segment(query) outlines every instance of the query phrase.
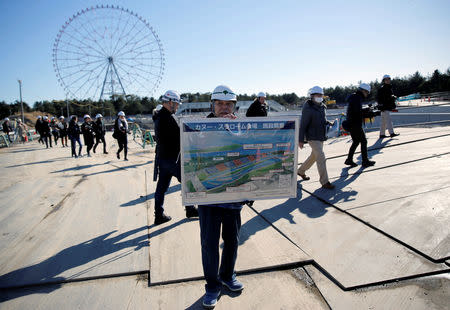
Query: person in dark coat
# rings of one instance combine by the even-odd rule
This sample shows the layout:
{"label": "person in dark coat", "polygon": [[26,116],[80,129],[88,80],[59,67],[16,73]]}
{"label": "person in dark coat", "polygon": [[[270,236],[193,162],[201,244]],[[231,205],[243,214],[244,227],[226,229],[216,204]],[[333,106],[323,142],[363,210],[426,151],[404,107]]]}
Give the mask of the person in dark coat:
{"label": "person in dark coat", "polygon": [[[169,90],[162,96],[163,106],[156,115],[155,120],[155,130],[157,145],[157,154],[158,160],[157,164],[159,177],[157,183],[155,194],[155,219],[154,224],[158,225],[171,220],[171,217],[164,213],[164,200],[165,194],[169,188],[172,177],[176,177],[180,183],[181,180],[180,145],[180,129],[173,115],[176,112],[181,101],[179,94],[175,91]],[[198,210],[193,206],[185,206],[186,218],[198,217]]]}
{"label": "person in dark coat", "polygon": [[54,138],[55,145],[56,147],[57,143],[59,136],[59,129],[57,125],[57,119],[54,117],[51,118],[50,126],[51,130],[51,134],[52,134]]}
{"label": "person in dark coat", "polygon": [[385,132],[387,127],[390,137],[394,137],[400,134],[394,133],[392,121],[390,114],[390,112],[396,108],[396,104],[395,104],[397,97],[394,95],[391,83],[391,77],[388,75],[384,75],[382,81],[382,85],[378,91],[377,98],[378,104],[378,108],[381,112],[380,131],[380,139],[386,138]]}
{"label": "person in dark coat", "polygon": [[67,147],[68,145],[68,125],[64,117],[65,116],[60,116],[58,126],[59,131],[59,135],[61,139],[62,145],[62,147]]}
{"label": "person in dark coat", "polygon": [[354,153],[359,144],[361,144],[362,167],[366,167],[373,166],[375,163],[375,161],[370,161],[368,157],[367,145],[367,141],[363,127],[364,117],[362,106],[364,99],[368,97],[371,89],[370,85],[365,83],[361,83],[358,88],[357,92],[349,96],[348,101],[346,125],[351,134],[352,142],[345,164],[355,168],[357,165],[353,160]]}
{"label": "person in dark coat", "polygon": [[47,149],[50,143],[50,147],[52,147],[51,130],[49,122],[48,116],[44,116],[41,128],[42,138],[46,145],[46,147]]}
{"label": "person in dark coat", "polygon": [[316,163],[318,170],[322,187],[326,189],[333,189],[336,187],[329,182],[326,164],[326,158],[323,149],[323,145],[327,138],[327,126],[331,124],[326,118],[326,106],[323,102],[324,91],[323,91],[322,87],[315,86],[309,90],[310,99],[303,105],[299,134],[299,146],[301,150],[306,142],[311,148],[311,153],[298,169],[297,174],[304,180],[309,180],[310,178],[306,175],[306,171],[311,168],[314,163]]}
{"label": "person in dark coat", "polygon": [[42,120],[42,116],[38,115],[40,116],[37,116],[37,121],[36,119],[35,127],[36,133],[40,134],[39,135],[39,137],[38,142],[44,144],[42,132],[42,125],[43,121]]}
{"label": "person in dark coat", "polygon": [[[68,134],[69,138],[71,142],[72,157],[78,158],[78,157],[82,157],[81,153],[82,149],[82,145],[80,139],[81,130],[78,124],[78,120],[77,116],[72,116],[70,122],[69,121]],[[77,144],[78,142],[79,146],[78,156],[77,157],[76,149],[76,142]]]}
{"label": "person in dark coat", "polygon": [[92,121],[89,115],[86,114],[84,117],[84,122],[81,126],[81,131],[83,135],[85,146],[86,144],[87,152],[87,156],[91,158],[90,151],[93,147],[94,143],[94,137],[95,135]]}
{"label": "person in dark coat", "polygon": [[95,133],[96,142],[93,148],[93,152],[95,153],[98,145],[101,141],[103,144],[103,153],[105,154],[109,154],[106,150],[106,142],[105,140],[106,128],[105,124],[103,120],[103,116],[101,114],[97,114],[96,116],[96,120],[93,124]]}
{"label": "person in dark coat", "polygon": [[259,92],[261,93],[258,93],[257,97],[254,101],[250,106],[246,113],[246,117],[266,117],[268,113],[267,112],[267,103],[265,102],[266,96],[267,95],[263,92]]}
{"label": "person in dark coat", "polygon": [[120,159],[120,154],[123,149],[124,152],[124,161],[128,161],[127,157],[128,151],[127,142],[128,124],[125,118],[125,114],[122,110],[118,114],[118,116],[115,121],[113,137],[118,141],[119,148],[116,154],[118,159]]}
{"label": "person in dark coat", "polygon": [[10,143],[12,143],[12,141],[9,134],[12,130],[9,120],[9,118],[5,118],[3,123],[2,126],[3,131],[6,135]]}

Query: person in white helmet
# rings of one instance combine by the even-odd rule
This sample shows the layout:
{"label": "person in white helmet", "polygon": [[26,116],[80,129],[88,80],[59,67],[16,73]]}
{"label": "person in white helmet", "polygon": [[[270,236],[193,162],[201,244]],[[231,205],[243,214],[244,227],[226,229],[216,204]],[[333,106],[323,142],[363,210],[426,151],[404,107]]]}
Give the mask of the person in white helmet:
{"label": "person in white helmet", "polygon": [[58,125],[60,138],[61,138],[62,147],[67,147],[68,145],[68,125],[64,117],[65,116],[60,116]]}
{"label": "person in white helmet", "polygon": [[105,154],[109,154],[106,150],[106,143],[105,139],[106,129],[105,123],[104,123],[102,114],[97,114],[96,116],[96,120],[93,124],[95,133],[96,142],[93,148],[93,152],[95,153],[98,145],[101,141],[103,144],[103,153]]}
{"label": "person in white helmet", "polygon": [[367,141],[363,127],[364,117],[362,106],[364,100],[369,96],[371,89],[370,85],[362,82],[359,86],[357,91],[348,97],[348,104],[347,111],[346,126],[351,135],[352,142],[345,164],[355,168],[357,165],[353,160],[354,153],[359,144],[361,144],[362,167],[369,167],[374,165],[375,161],[369,160],[367,148]]}
{"label": "person in white helmet", "polygon": [[[241,209],[246,202],[242,202],[210,204],[210,205],[198,205],[200,227],[202,260],[204,275],[206,282],[205,288],[206,292],[203,299],[203,306],[209,308],[213,308],[216,304],[221,292],[222,285],[235,292],[243,290],[244,286],[236,277],[235,266],[239,242],[239,236],[241,225]],[[208,118],[223,118],[236,119],[234,113],[237,100],[236,94],[227,86],[223,85],[219,85],[213,91],[211,97],[211,103],[212,113],[208,115]],[[219,265],[219,247],[221,232],[222,230],[223,246],[222,257]]]}
{"label": "person in white helmet", "polygon": [[318,86],[315,86],[309,90],[310,99],[304,103],[301,118],[299,134],[299,146],[301,150],[306,142],[308,143],[312,150],[310,155],[300,167],[297,172],[300,177],[304,180],[309,180],[305,173],[316,162],[320,178],[320,182],[323,188],[328,189],[333,189],[336,187],[329,182],[326,165],[326,158],[323,149],[323,142],[326,141],[327,125],[330,125],[326,118],[326,107],[323,103],[323,99],[324,93],[322,88]]}
{"label": "person in white helmet", "polygon": [[394,137],[400,134],[395,133],[393,127],[392,121],[391,119],[390,112],[396,108],[396,104],[395,104],[397,97],[394,95],[391,83],[391,77],[388,75],[384,75],[382,81],[382,85],[378,91],[377,98],[378,104],[378,108],[381,112],[380,131],[380,139],[386,138],[385,132],[387,127],[390,137]]}
{"label": "person in white helmet", "polygon": [[266,94],[263,92],[259,92],[256,99],[253,102],[250,106],[246,113],[246,117],[266,117],[268,113],[267,114]]}
{"label": "person in white helmet", "polygon": [[115,121],[114,129],[113,138],[117,139],[119,147],[119,148],[116,154],[117,158],[120,159],[120,154],[123,149],[124,152],[124,161],[128,161],[127,157],[128,151],[127,142],[128,124],[125,118],[125,113],[122,111],[120,111]]}
{"label": "person in white helmet", "polygon": [[86,145],[87,156],[91,158],[90,151],[93,147],[95,134],[92,122],[90,115],[86,114],[84,117],[84,122],[81,126],[81,131],[83,135],[85,145]]}
{"label": "person in white helmet", "polygon": [[[78,124],[78,120],[77,116],[73,115],[69,123],[68,132],[69,140],[70,138],[71,142],[72,157],[79,158],[77,157],[82,157],[82,145],[80,139],[81,130]],[[80,144],[79,145],[78,155],[77,156],[76,149],[76,143]]]}
{"label": "person in white helmet", "polygon": [[57,144],[59,136],[59,127],[57,125],[57,118],[55,117],[51,117],[51,120],[49,124],[51,129],[51,134],[53,135],[54,139],[55,146],[57,146]]}
{"label": "person in white helmet", "polygon": [[49,120],[47,115],[46,114],[43,118],[42,126],[41,128],[42,136],[47,148],[48,148],[50,144],[51,149],[52,147],[51,131],[50,127]]}
{"label": "person in white helmet", "polygon": [[[155,117],[155,131],[157,147],[155,159],[155,177],[157,174],[157,184],[155,194],[155,217],[154,224],[157,225],[170,221],[171,217],[164,213],[164,200],[165,194],[169,188],[172,177],[175,177],[181,183],[180,145],[180,129],[173,115],[177,110],[180,103],[181,105],[181,99],[178,93],[172,90],[167,90],[161,98],[162,107]],[[186,218],[198,217],[198,210],[193,206],[185,206]]]}
{"label": "person in white helmet", "polygon": [[25,125],[19,117],[17,120],[17,133],[18,137],[20,137],[22,143],[25,143],[27,140],[27,133],[28,129],[26,123]]}
{"label": "person in white helmet", "polygon": [[3,131],[7,137],[10,143],[12,143],[12,141],[10,137],[10,133],[12,130],[10,123],[9,118],[5,118],[3,122],[2,127]]}
{"label": "person in white helmet", "polygon": [[35,130],[39,135],[39,137],[38,142],[44,144],[42,132],[42,125],[43,121],[42,120],[42,116],[38,115],[37,118],[35,125]]}

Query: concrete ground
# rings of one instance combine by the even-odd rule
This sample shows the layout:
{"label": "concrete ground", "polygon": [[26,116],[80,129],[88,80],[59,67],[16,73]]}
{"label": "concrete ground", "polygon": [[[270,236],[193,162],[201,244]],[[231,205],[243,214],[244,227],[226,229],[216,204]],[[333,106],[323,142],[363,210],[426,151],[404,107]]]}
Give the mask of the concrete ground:
{"label": "concrete ground", "polygon": [[[224,290],[216,309],[448,309],[450,298],[450,210],[448,201],[450,178],[450,127],[412,128],[396,128],[401,135],[393,139],[378,140],[378,132],[368,133],[370,154],[377,166],[366,169],[344,167],[343,163],[350,144],[350,137],[327,140],[325,150],[330,181],[338,187],[333,191],[321,190],[315,165],[309,172],[311,181],[299,180],[297,198],[258,201],[243,210],[239,254],[236,268],[246,287],[240,295]],[[129,162],[115,158],[116,142],[108,135],[108,155],[101,154],[75,159],[70,158],[70,149],[57,146],[47,150],[36,142],[0,150],[0,309],[200,309],[204,287],[202,274],[198,219],[185,219],[180,194],[180,184],[173,180],[165,201],[166,210],[173,220],[160,226],[153,226],[153,201],[156,184],[153,180],[154,148],[143,149],[131,140]],[[306,147],[299,154],[300,163],[308,156],[310,149]]]}

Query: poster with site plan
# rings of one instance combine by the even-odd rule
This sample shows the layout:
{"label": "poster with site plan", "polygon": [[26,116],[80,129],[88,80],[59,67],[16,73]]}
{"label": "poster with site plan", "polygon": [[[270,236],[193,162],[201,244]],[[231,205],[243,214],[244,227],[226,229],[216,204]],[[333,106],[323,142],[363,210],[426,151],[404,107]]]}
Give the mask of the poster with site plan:
{"label": "poster with site plan", "polygon": [[180,119],[181,143],[181,161],[182,197],[183,205],[204,204],[211,204],[252,200],[296,197],[297,183],[297,155],[299,120],[294,117],[260,118],[244,118],[232,120],[224,118],[186,118]]}

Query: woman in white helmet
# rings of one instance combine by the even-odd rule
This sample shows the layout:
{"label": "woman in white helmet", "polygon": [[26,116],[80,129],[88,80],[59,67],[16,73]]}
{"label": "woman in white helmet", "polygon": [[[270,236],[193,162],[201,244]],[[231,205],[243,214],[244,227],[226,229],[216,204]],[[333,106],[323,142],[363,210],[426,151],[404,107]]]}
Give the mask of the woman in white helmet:
{"label": "woman in white helmet", "polygon": [[116,154],[117,158],[120,159],[120,154],[123,149],[124,152],[124,160],[128,162],[127,155],[128,153],[127,140],[128,124],[125,118],[125,113],[122,111],[120,111],[115,121],[113,137],[118,141],[119,148]]}
{"label": "woman in white helmet", "polygon": [[6,117],[2,125],[3,132],[5,133],[10,143],[12,143],[12,141],[9,134],[12,130],[10,123],[9,118]]}
{"label": "woman in white helmet", "polygon": [[326,107],[323,103],[323,99],[324,93],[322,88],[318,86],[315,86],[309,90],[310,99],[304,103],[301,118],[299,134],[299,146],[302,150],[304,144],[308,143],[312,150],[310,155],[302,164],[298,170],[298,174],[303,180],[307,180],[311,179],[305,175],[306,171],[311,168],[314,163],[316,163],[320,178],[320,182],[323,188],[328,189],[333,189],[336,187],[329,182],[326,165],[326,158],[323,149],[323,144],[326,140],[327,126],[329,123],[326,118]]}
{"label": "woman in white helmet", "polygon": [[394,95],[391,83],[391,77],[387,74],[383,76],[382,85],[378,91],[377,98],[378,104],[378,108],[381,112],[380,131],[380,139],[386,138],[385,132],[387,128],[391,138],[400,135],[395,133],[393,127],[392,121],[391,119],[390,112],[396,108],[396,101],[397,97]]}
{"label": "woman in white helmet", "polygon": [[246,117],[266,117],[267,115],[267,105],[265,101],[266,99],[266,94],[263,92],[259,92],[256,99],[254,101],[250,106],[246,113]]}
{"label": "woman in white helmet", "polygon": [[93,124],[95,132],[96,143],[95,144],[93,148],[93,152],[95,153],[98,145],[101,141],[103,144],[103,153],[105,154],[109,154],[106,150],[106,143],[105,139],[106,129],[105,123],[104,123],[102,114],[97,114],[96,116],[96,120]]}
{"label": "woman in white helmet", "polygon": [[[68,135],[71,142],[72,157],[73,157],[77,158],[82,156],[81,151],[82,153],[82,145],[80,139],[81,130],[78,124],[78,120],[77,116],[73,115],[69,123],[68,130]],[[76,149],[76,143],[80,144],[79,145],[78,155],[77,156]]]}
{"label": "woman in white helmet", "polygon": [[17,132],[19,138],[20,136],[21,142],[25,143],[27,140],[27,132],[28,128],[27,128],[26,124],[24,124],[20,118],[18,119],[17,120],[18,123]]}
{"label": "woman in white helmet", "polygon": [[64,117],[65,116],[60,116],[58,125],[60,138],[61,138],[62,147],[67,147],[68,145],[68,135],[67,130],[68,132],[68,125]]}
{"label": "woman in white helmet", "polygon": [[87,156],[91,158],[90,151],[93,147],[94,143],[94,138],[95,134],[92,122],[90,115],[86,114],[84,117],[84,122],[81,126],[81,130],[83,134],[84,142],[86,146],[87,150]]}
{"label": "woman in white helmet", "polygon": [[[222,203],[207,205],[200,205],[198,208],[200,224],[202,259],[204,274],[206,282],[206,292],[203,299],[203,305],[208,308],[213,308],[216,304],[223,285],[232,291],[241,291],[245,286],[236,278],[235,267],[239,242],[239,235],[241,224],[241,210],[245,202],[237,202],[235,203]],[[235,119],[234,111],[237,100],[236,94],[228,87],[224,85],[220,85],[215,88],[211,96],[211,102],[212,112],[207,118],[226,118]],[[223,247],[221,264],[219,268],[219,253],[220,233],[222,229]]]}

